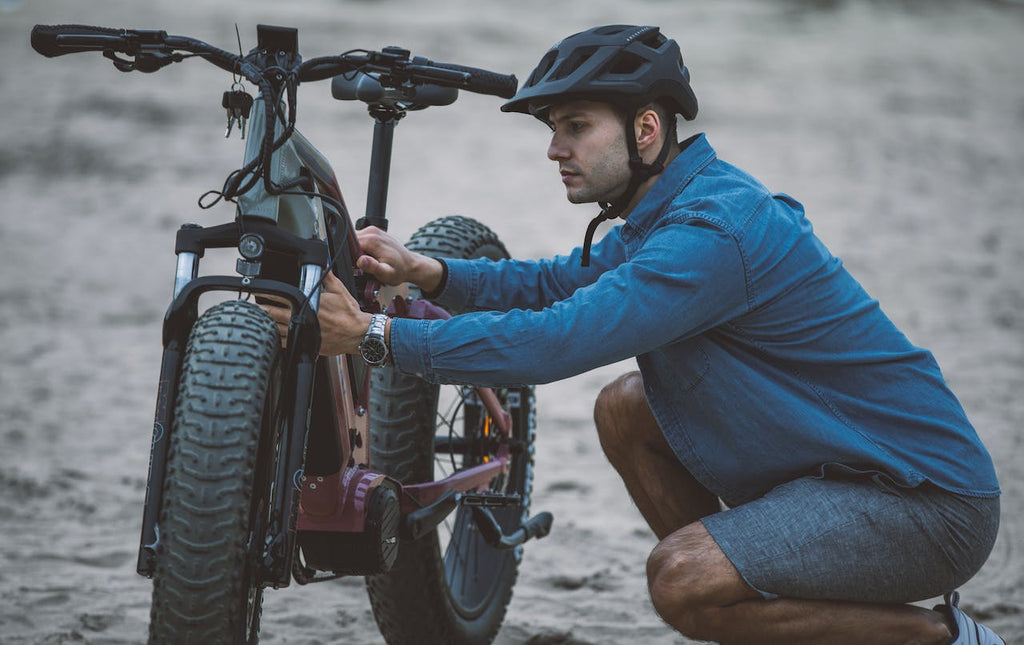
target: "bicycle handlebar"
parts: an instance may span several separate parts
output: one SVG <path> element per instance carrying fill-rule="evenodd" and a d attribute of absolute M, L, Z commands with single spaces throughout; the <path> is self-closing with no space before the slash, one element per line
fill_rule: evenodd
<path fill-rule="evenodd" d="M 519 80 L 513 75 L 508 75 L 468 66 L 433 61 L 420 57 L 403 60 L 376 51 L 367 54 L 317 58 L 302 64 L 298 77 L 303 81 L 322 80 L 355 70 L 379 72 L 397 77 L 414 79 L 419 82 L 464 89 L 471 92 L 507 98 L 514 96 Z"/>
<path fill-rule="evenodd" d="M 426 61 L 426 65 L 455 72 L 466 76 L 464 89 L 476 93 L 496 96 L 508 99 L 513 97 L 517 91 L 518 82 L 515 76 L 492 72 L 484 69 L 455 64 Z M 440 83 L 439 78 L 436 82 Z"/>
<path fill-rule="evenodd" d="M 227 71 L 244 74 L 250 81 L 257 82 L 262 71 L 251 64 L 253 55 L 243 57 L 220 49 L 196 39 L 171 35 L 159 30 L 118 29 L 83 25 L 35 25 L 31 35 L 32 48 L 47 58 L 90 51 L 116 52 L 136 56 L 136 65 L 123 70 L 155 71 L 167 64 L 184 59 L 180 51 L 192 53 Z M 294 69 L 299 81 L 318 81 L 356 70 L 378 72 L 400 80 L 449 86 L 473 92 L 510 98 L 515 94 L 518 82 L 516 77 L 467 66 L 434 62 L 420 57 L 410 58 L 405 50 L 391 48 L 384 51 L 316 58 L 300 64 Z"/>

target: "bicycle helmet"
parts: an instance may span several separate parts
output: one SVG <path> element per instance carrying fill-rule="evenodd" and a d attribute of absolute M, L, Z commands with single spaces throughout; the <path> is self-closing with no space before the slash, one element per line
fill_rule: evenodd
<path fill-rule="evenodd" d="M 515 96 L 501 107 L 502 111 L 528 113 L 547 123 L 550 109 L 554 104 L 577 100 L 602 101 L 617 106 L 623 116 L 631 177 L 626 190 L 612 201 L 599 203 L 603 211 L 588 224 L 581 260 L 583 266 L 589 266 L 589 254 L 595 230 L 602 221 L 618 217 L 633 198 L 642 183 L 661 172 L 671 147 L 675 145 L 675 113 L 687 120 L 695 119 L 697 112 L 697 101 L 690 85 L 689 71 L 685 66 L 677 43 L 661 34 L 656 26 L 609 25 L 596 27 L 565 38 L 548 51 Z M 637 109 L 656 101 L 673 115 L 666 127 L 666 136 L 659 155 L 653 163 L 645 164 L 639 153 L 632 119 Z"/>
<path fill-rule="evenodd" d="M 688 120 L 694 119 L 697 113 L 697 100 L 690 86 L 689 71 L 685 66 L 677 43 L 661 34 L 657 26 L 608 25 L 593 28 L 565 38 L 549 50 L 514 97 L 501 107 L 502 111 L 528 113 L 546 121 L 547 110 L 552 103 L 581 99 L 604 101 L 635 109 L 656 100 Z"/>

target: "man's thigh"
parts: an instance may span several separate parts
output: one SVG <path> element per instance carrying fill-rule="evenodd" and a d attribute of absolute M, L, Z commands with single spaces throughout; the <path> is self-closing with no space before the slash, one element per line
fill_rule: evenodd
<path fill-rule="evenodd" d="M 778 597 L 876 602 L 912 602 L 937 596 L 964 583 L 982 566 L 993 544 L 998 524 L 998 499 L 970 498 L 949 493 L 927 483 L 915 489 L 899 489 L 880 485 L 869 477 L 826 479 L 806 477 L 778 486 L 760 499 L 701 520 L 710 534 L 747 583 L 767 598 Z"/>

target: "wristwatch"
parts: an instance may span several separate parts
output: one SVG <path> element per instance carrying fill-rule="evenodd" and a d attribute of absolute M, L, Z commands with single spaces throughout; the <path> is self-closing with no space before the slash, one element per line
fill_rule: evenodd
<path fill-rule="evenodd" d="M 382 314 L 373 314 L 370 324 L 358 348 L 363 359 L 369 366 L 379 366 L 384 365 L 388 357 L 389 352 L 384 335 L 385 327 L 389 316 Z"/>

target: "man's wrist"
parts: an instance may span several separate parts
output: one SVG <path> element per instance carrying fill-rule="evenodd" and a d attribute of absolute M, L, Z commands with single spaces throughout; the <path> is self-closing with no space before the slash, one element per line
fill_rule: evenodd
<path fill-rule="evenodd" d="M 358 348 L 360 354 L 367 364 L 374 366 L 378 366 L 386 364 L 390 351 L 389 345 L 387 341 L 387 328 L 390 318 L 384 314 L 373 314 Z"/>
<path fill-rule="evenodd" d="M 425 298 L 431 299 L 437 297 L 444 289 L 447 283 L 448 273 L 448 268 L 447 264 L 443 259 L 424 256 L 424 259 L 428 261 L 428 268 L 427 277 L 421 281 L 414 281 L 421 289 Z"/>

